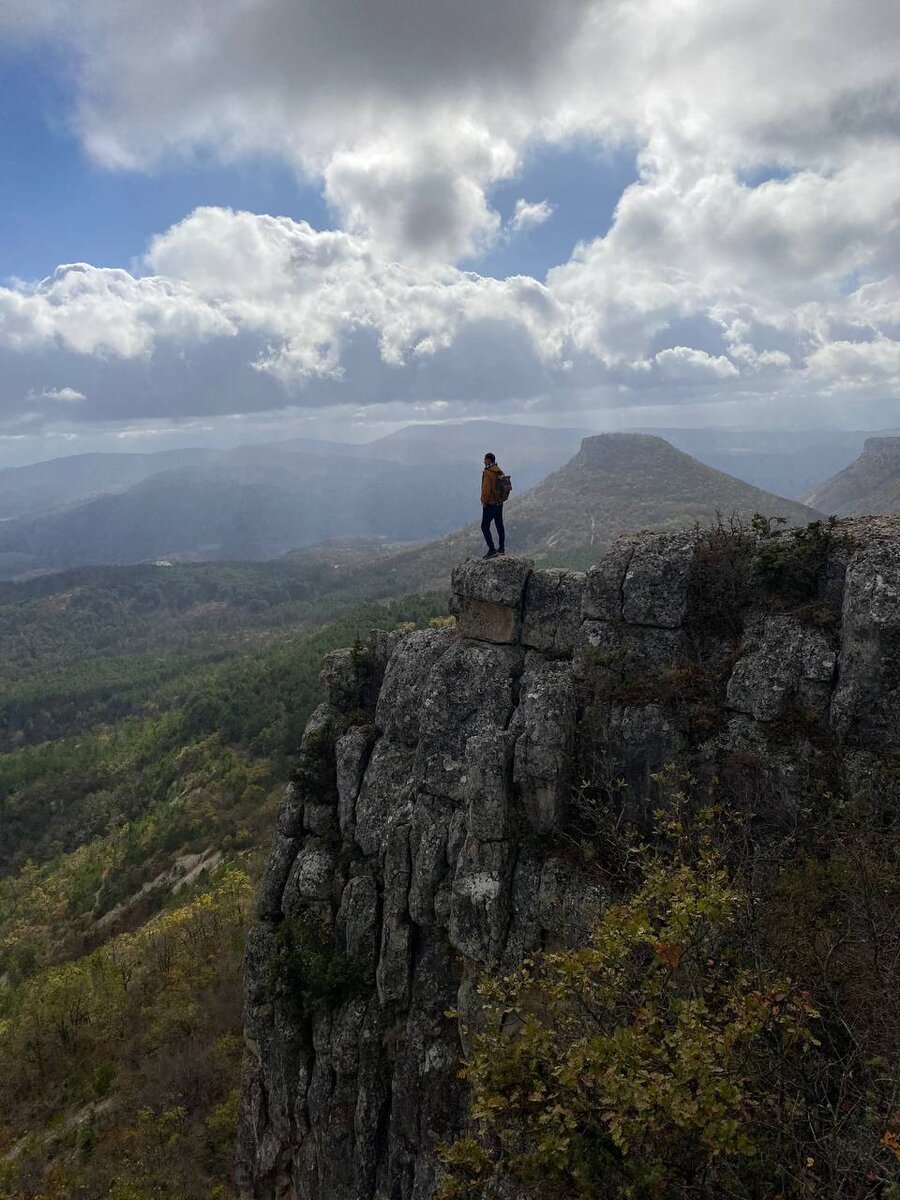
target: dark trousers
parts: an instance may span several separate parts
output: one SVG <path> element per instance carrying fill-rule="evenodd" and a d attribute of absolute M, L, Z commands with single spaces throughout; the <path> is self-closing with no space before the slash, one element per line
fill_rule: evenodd
<path fill-rule="evenodd" d="M 483 506 L 483 516 L 481 527 L 489 551 L 495 550 L 490 525 L 494 522 L 499 543 L 498 549 L 502 552 L 505 548 L 505 534 L 503 520 L 503 504 L 493 504 Z"/>

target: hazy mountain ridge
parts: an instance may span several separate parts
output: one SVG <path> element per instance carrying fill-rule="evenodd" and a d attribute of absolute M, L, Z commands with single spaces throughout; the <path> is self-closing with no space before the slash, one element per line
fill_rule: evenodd
<path fill-rule="evenodd" d="M 685 529 L 736 516 L 748 522 L 755 513 L 786 518 L 789 524 L 805 524 L 821 515 L 805 505 L 767 493 L 699 462 L 653 434 L 600 434 L 585 438 L 576 457 L 524 495 L 514 495 L 504 508 L 508 550 L 532 556 L 539 562 L 549 564 L 586 560 L 608 548 L 619 534 L 646 529 Z M 474 522 L 441 539 L 401 552 L 377 567 L 387 594 L 399 594 L 405 589 L 440 586 L 457 562 L 485 550 L 478 523 Z"/>
<path fill-rule="evenodd" d="M 870 515 L 888 515 L 900 513 L 900 436 L 879 436 L 867 439 L 858 458 L 832 478 L 809 491 L 806 498 L 810 504 L 830 513 L 853 516 Z"/>
<path fill-rule="evenodd" d="M 580 431 L 556 431 L 472 421 L 453 427 L 417 426 L 364 445 L 316 442 L 311 439 L 249 445 L 222 452 L 184 452 L 190 463 L 153 471 L 153 456 L 81 456 L 19 469 L 20 506 L 41 509 L 0 524 L 0 574 L 11 576 L 33 570 L 65 568 L 86 563 L 126 563 L 158 558 L 210 559 L 265 558 L 333 538 L 363 536 L 411 542 L 437 536 L 461 524 L 477 505 L 482 455 L 490 445 L 503 443 L 518 491 L 525 490 L 568 459 L 577 448 Z M 68 483 L 45 495 L 71 498 L 62 507 L 35 499 L 58 469 Z M 112 487 L 130 472 L 144 475 L 129 487 Z M 88 494 L 73 500 L 79 487 Z M 156 464 L 172 462 L 167 453 Z"/>

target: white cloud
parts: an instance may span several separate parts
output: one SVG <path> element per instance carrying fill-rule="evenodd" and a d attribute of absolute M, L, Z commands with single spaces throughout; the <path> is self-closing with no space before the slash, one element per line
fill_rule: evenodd
<path fill-rule="evenodd" d="M 553 214 L 554 206 L 546 200 L 538 202 L 529 202 L 521 198 L 516 203 L 513 215 L 509 223 L 509 230 L 514 233 L 537 227 L 545 223 Z"/>
<path fill-rule="evenodd" d="M 11 364 L 9 388 L 22 397 L 16 364 L 29 363 L 39 384 L 85 391 L 85 416 L 136 406 L 143 414 L 254 410 L 265 404 L 481 403 L 507 395 L 530 403 L 637 404 L 645 390 L 679 404 L 697 387 L 710 405 L 757 392 L 808 412 L 825 393 L 884 393 L 896 385 L 900 321 L 900 77 L 894 0 L 822 5 L 818 0 L 726 0 L 706 6 L 659 0 L 462 0 L 451 6 L 404 0 L 373 6 L 350 0 L 220 0 L 213 18 L 204 0 L 40 0 L 26 22 L 0 14 L 0 37 L 42 34 L 75 50 L 76 127 L 88 151 L 105 166 L 150 169 L 176 154 L 275 155 L 321 186 L 339 228 L 319 231 L 302 221 L 201 207 L 151 242 L 142 276 L 82 264 L 64 267 L 46 281 L 0 289 L 0 344 Z M 500 238 L 539 226 L 553 213 L 552 178 L 540 203 L 520 199 L 504 230 L 490 189 L 512 179 L 536 144 L 576 139 L 635 144 L 641 175 L 619 200 L 612 227 L 548 273 L 546 285 L 525 276 L 496 281 L 456 267 Z M 132 387 L 140 363 L 166 383 Z"/>
<path fill-rule="evenodd" d="M 664 379 L 680 382 L 707 382 L 737 377 L 738 371 L 734 364 L 725 356 L 711 356 L 704 351 L 683 346 L 677 346 L 658 352 L 655 356 L 655 361 Z"/>
<path fill-rule="evenodd" d="M 86 400 L 85 394 L 71 387 L 62 387 L 60 388 L 44 388 L 40 394 L 40 399 L 67 404 L 76 403 Z"/>

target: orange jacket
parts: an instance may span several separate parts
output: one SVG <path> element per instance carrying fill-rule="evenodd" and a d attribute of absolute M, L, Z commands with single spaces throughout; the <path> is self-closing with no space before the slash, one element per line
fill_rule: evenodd
<path fill-rule="evenodd" d="M 497 504 L 501 502 L 497 494 L 497 479 L 503 473 L 499 465 L 494 464 L 484 469 L 482 477 L 481 490 L 481 502 L 483 506 Z"/>

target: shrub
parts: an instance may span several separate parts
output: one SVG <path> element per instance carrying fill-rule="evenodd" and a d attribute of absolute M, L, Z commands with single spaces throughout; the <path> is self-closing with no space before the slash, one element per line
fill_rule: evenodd
<path fill-rule="evenodd" d="M 333 1008 L 362 991 L 368 982 L 365 970 L 357 958 L 335 948 L 332 930 L 310 912 L 306 911 L 286 919 L 277 927 L 277 947 L 270 966 L 270 985 L 274 998 L 291 1011 L 295 1018 L 303 1021 L 321 1011 Z"/>
<path fill-rule="evenodd" d="M 481 984 L 481 1007 L 465 1072 L 472 1087 L 472 1131 L 442 1155 L 446 1173 L 440 1193 L 442 1200 L 491 1195 L 498 1178 L 506 1180 L 518 1195 L 583 1198 L 694 1193 L 746 1195 L 745 1182 L 767 1136 L 772 1071 L 784 1080 L 781 1058 L 799 1057 L 812 1041 L 816 1015 L 808 996 L 775 972 L 755 972 L 723 949 L 742 917 L 746 897 L 731 877 L 706 828 L 693 847 L 678 814 L 661 820 L 661 830 L 673 844 L 670 854 L 635 848 L 642 861 L 640 885 L 632 897 L 608 909 L 584 948 L 538 953 L 504 979 Z"/>

